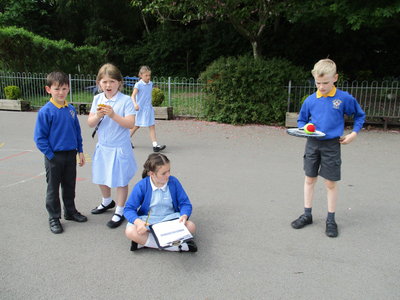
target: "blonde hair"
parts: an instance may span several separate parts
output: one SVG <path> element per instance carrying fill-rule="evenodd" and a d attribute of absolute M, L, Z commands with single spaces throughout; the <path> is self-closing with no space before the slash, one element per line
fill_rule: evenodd
<path fill-rule="evenodd" d="M 139 74 L 138 74 L 140 78 L 140 75 L 147 72 L 151 72 L 151 71 L 150 67 L 143 65 L 145 66 L 141 66 L 139 70 Z"/>
<path fill-rule="evenodd" d="M 122 90 L 123 86 L 123 78 L 122 74 L 118 68 L 114 65 L 110 63 L 106 63 L 100 68 L 97 75 L 96 80 L 97 85 L 99 86 L 99 82 L 106 76 L 110 77 L 111 78 L 120 82 L 119 90 Z"/>
<path fill-rule="evenodd" d="M 337 74 L 337 71 L 335 62 L 330 59 L 321 59 L 315 64 L 313 69 L 311 72 L 314 77 L 321 77 L 327 75 L 331 75 L 333 76 Z"/>

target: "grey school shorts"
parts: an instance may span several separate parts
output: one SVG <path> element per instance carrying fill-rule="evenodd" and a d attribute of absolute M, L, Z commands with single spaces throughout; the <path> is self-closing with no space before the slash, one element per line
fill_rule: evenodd
<path fill-rule="evenodd" d="M 316 177 L 319 175 L 324 178 L 328 180 L 335 181 L 339 181 L 341 178 L 341 146 L 338 138 L 334 139 L 326 140 L 320 140 L 313 138 L 307 138 L 305 149 L 304 160 L 304 167 L 305 175 L 309 177 Z"/>

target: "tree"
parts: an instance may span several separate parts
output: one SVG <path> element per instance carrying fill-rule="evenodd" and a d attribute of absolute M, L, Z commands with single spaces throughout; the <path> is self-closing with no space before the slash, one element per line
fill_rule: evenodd
<path fill-rule="evenodd" d="M 178 21 L 184 23 L 188 23 L 194 21 L 203 21 L 212 18 L 222 21 L 227 21 L 244 37 L 251 43 L 254 58 L 259 58 L 262 54 L 261 43 L 260 43 L 263 33 L 268 29 L 272 30 L 280 16 L 290 5 L 291 1 L 269 0 L 204 0 L 200 1 L 184 0 L 179 1 L 175 0 L 157 0 L 151 1 L 133 0 L 132 5 L 142 8 L 144 12 L 154 14 L 160 22 L 171 21 Z"/>

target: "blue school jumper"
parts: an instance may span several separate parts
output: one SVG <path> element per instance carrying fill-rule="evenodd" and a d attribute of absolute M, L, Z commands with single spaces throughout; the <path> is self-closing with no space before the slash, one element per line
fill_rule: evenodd
<path fill-rule="evenodd" d="M 77 152 L 82 153 L 83 151 L 81 132 L 79 122 L 75 108 L 67 103 L 60 105 L 52 99 L 39 110 L 34 133 L 34 140 L 38 148 L 44 155 L 46 174 L 47 189 L 46 196 L 46 207 L 50 219 L 61 217 L 61 206 L 59 194 L 60 184 L 62 189 L 62 198 L 64 205 L 66 215 L 72 215 L 78 212 L 75 207 L 76 166 L 76 156 Z"/>
<path fill-rule="evenodd" d="M 365 114 L 354 97 L 348 93 L 334 87 L 330 93 L 326 96 L 320 94 L 318 91 L 306 98 L 301 108 L 298 119 L 298 127 L 300 128 L 310 122 L 316 126 L 316 130 L 324 132 L 327 135 L 319 140 L 324 140 L 338 138 L 343 134 L 345 122 L 343 115 L 352 116 L 354 120 L 353 131 L 358 133 L 361 129 L 365 120 Z"/>
<path fill-rule="evenodd" d="M 153 191 L 149 175 L 136 184 L 132 191 L 132 192 L 126 203 L 124 210 L 124 215 L 128 222 L 133 224 L 136 219 L 138 218 L 147 216 L 151 206 L 152 205 Z M 170 176 L 165 191 L 169 191 L 172 202 L 173 211 L 166 208 L 166 215 L 174 212 L 179 213 L 179 216 L 186 215 L 190 217 L 192 210 L 192 205 L 187 195 L 178 179 L 174 176 Z"/>

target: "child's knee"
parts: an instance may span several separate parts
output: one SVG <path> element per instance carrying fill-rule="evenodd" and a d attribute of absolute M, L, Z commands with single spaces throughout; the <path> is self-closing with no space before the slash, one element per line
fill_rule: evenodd
<path fill-rule="evenodd" d="M 136 230 L 135 225 L 129 225 L 131 226 L 127 226 L 125 230 L 125 234 L 127 238 L 132 239 L 136 234 Z"/>
<path fill-rule="evenodd" d="M 187 221 L 186 224 L 185 224 L 189 231 L 193 234 L 196 232 L 196 226 L 193 222 L 189 221 Z"/>
<path fill-rule="evenodd" d="M 336 187 L 336 181 L 326 180 L 325 181 L 325 185 L 327 189 L 335 189 Z"/>

